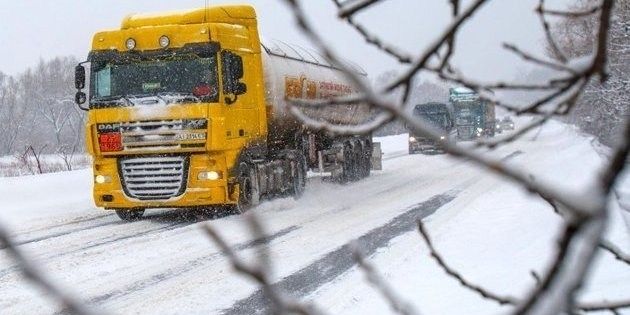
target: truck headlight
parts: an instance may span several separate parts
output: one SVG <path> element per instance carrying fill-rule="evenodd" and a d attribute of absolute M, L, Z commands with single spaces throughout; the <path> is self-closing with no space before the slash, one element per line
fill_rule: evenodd
<path fill-rule="evenodd" d="M 416 138 L 414 137 L 409 137 L 409 142 L 416 142 Z"/>
<path fill-rule="evenodd" d="M 95 183 L 100 184 L 102 184 L 106 183 L 111 182 L 111 177 L 103 175 L 96 175 L 94 179 Z"/>
<path fill-rule="evenodd" d="M 445 136 L 441 136 L 440 139 L 441 140 L 445 140 L 446 139 Z"/>
<path fill-rule="evenodd" d="M 210 171 L 206 172 L 204 171 L 205 172 L 200 172 L 197 177 L 200 180 L 217 180 L 221 178 L 221 173 L 214 171 Z"/>

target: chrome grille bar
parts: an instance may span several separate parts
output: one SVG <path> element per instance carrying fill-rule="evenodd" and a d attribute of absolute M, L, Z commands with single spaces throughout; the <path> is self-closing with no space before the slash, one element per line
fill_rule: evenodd
<path fill-rule="evenodd" d="M 188 148 L 204 148 L 208 134 L 205 129 L 207 125 L 206 119 L 190 120 L 177 119 L 179 120 L 163 120 L 141 121 L 124 122 L 120 124 L 120 130 L 122 138 L 122 143 L 125 151 L 168 150 Z M 197 123 L 191 125 L 191 121 Z"/>
<path fill-rule="evenodd" d="M 158 156 L 153 157 L 129 158 L 121 159 L 120 165 L 123 181 L 123 186 L 128 196 L 142 200 L 166 200 L 181 195 L 185 189 L 187 176 L 186 172 L 187 168 L 188 159 L 183 156 L 168 157 Z"/>

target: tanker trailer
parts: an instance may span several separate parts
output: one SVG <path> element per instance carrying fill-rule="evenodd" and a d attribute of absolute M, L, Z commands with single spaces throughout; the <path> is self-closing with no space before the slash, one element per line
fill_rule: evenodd
<path fill-rule="evenodd" d="M 250 6 L 224 5 L 187 11 L 127 16 L 118 30 L 95 33 L 87 61 L 75 67 L 76 103 L 87 112 L 86 135 L 88 152 L 92 155 L 94 179 L 93 197 L 97 206 L 115 211 L 122 220 L 137 220 L 150 208 L 200 208 L 223 206 L 240 213 L 257 204 L 264 198 L 292 195 L 298 196 L 303 192 L 308 169 L 328 173 L 334 179 L 345 183 L 369 176 L 371 166 L 380 166 L 380 151 L 369 135 L 336 136 L 309 129 L 289 114 L 287 99 L 319 100 L 357 92 L 339 70 L 317 53 L 279 42 L 261 43 L 254 8 Z M 366 106 L 358 104 L 341 107 L 307 108 L 304 112 L 313 119 L 348 124 L 358 123 L 369 119 L 370 113 Z M 361 68 L 348 64 L 359 76 L 366 76 Z"/>

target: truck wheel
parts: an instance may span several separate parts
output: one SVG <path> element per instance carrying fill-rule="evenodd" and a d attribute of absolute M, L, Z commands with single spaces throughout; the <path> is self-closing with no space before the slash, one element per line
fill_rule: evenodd
<path fill-rule="evenodd" d="M 362 178 L 363 171 L 362 166 L 362 150 L 360 144 L 357 143 L 354 147 L 353 156 L 353 181 L 356 181 Z"/>
<path fill-rule="evenodd" d="M 239 167 L 239 176 L 238 180 L 239 188 L 239 199 L 238 204 L 231 206 L 231 212 L 238 214 L 242 214 L 251 208 L 259 203 L 260 197 L 257 187 L 254 187 L 254 183 L 257 179 L 254 172 L 249 164 L 242 162 Z"/>
<path fill-rule="evenodd" d="M 136 221 L 141 219 L 143 215 L 145 210 L 143 209 L 137 210 L 117 209 L 115 211 L 119 218 L 123 220 L 124 221 Z"/>

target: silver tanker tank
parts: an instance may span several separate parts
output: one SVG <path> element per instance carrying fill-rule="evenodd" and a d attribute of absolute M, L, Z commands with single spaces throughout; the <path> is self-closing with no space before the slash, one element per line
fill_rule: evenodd
<path fill-rule="evenodd" d="M 266 101 L 269 108 L 269 135 L 272 140 L 289 139 L 293 136 L 302 128 L 302 124 L 289 111 L 288 99 L 319 100 L 353 94 L 357 92 L 356 88 L 350 83 L 343 73 L 317 52 L 278 41 L 267 41 L 263 43 L 262 55 Z M 302 108 L 305 114 L 314 119 L 321 120 L 337 124 L 358 124 L 367 120 L 370 114 L 369 107 L 363 104 L 332 106 L 313 108 Z M 366 74 L 364 70 L 349 61 L 345 61 L 348 67 L 361 77 L 366 79 Z"/>

